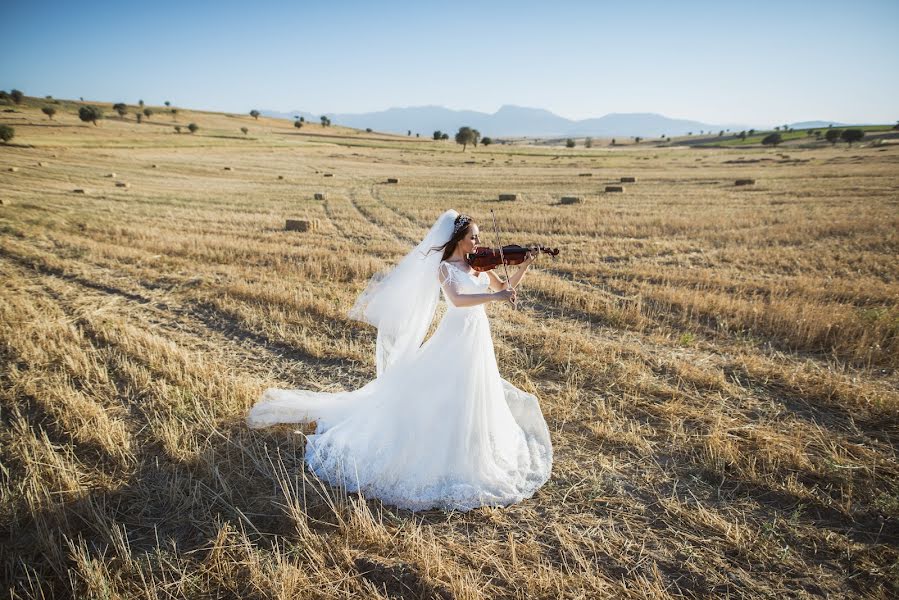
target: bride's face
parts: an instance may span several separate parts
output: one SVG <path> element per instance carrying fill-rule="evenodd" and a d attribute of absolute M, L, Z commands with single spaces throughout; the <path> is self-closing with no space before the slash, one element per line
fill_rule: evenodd
<path fill-rule="evenodd" d="M 477 224 L 473 223 L 469 226 L 469 230 L 466 236 L 459 241 L 458 245 L 463 253 L 468 253 L 473 252 L 475 247 L 481 245 L 479 234 L 479 228 Z"/>

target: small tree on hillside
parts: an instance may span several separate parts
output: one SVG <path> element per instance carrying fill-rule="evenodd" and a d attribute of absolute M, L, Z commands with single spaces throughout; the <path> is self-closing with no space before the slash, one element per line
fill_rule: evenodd
<path fill-rule="evenodd" d="M 484 146 L 488 146 L 493 143 L 493 142 L 492 138 L 488 137 L 484 137 L 482 141 L 482 142 Z"/>
<path fill-rule="evenodd" d="M 323 127 L 327 127 L 331 125 L 331 121 L 330 120 L 327 116 L 323 115 L 321 117 L 320 115 L 321 126 Z M 411 131 L 410 134 L 411 136 Z"/>
<path fill-rule="evenodd" d="M 117 103 L 113 105 L 113 110 L 119 115 L 120 119 L 124 118 L 125 114 L 127 114 L 127 106 L 123 103 Z"/>
<path fill-rule="evenodd" d="M 52 120 L 54 115 L 56 114 L 56 109 L 53 107 L 46 106 L 41 109 L 43 113 L 43 114 L 47 115 L 50 120 Z"/>
<path fill-rule="evenodd" d="M 245 135 L 247 135 L 249 130 L 246 126 L 240 128 L 241 132 Z"/>
<path fill-rule="evenodd" d="M 750 129 L 748 133 L 749 136 L 754 136 L 756 132 L 755 131 L 754 129 Z"/>
<path fill-rule="evenodd" d="M 566 141 L 566 147 L 569 148 L 574 148 L 576 145 L 575 139 L 569 138 Z"/>
<path fill-rule="evenodd" d="M 172 117 L 173 121 L 176 121 L 177 119 L 178 110 L 175 108 L 171 108 L 170 110 Z"/>
<path fill-rule="evenodd" d="M 448 140 L 449 138 L 449 134 L 445 132 L 441 134 L 441 140 Z"/>
<path fill-rule="evenodd" d="M 24 94 L 20 90 L 14 89 L 10 91 L 10 97 L 13 101 L 17 105 L 21 103 L 24 98 Z"/>
<path fill-rule="evenodd" d="M 593 142 L 592 137 L 586 137 L 585 140 L 584 144 L 585 148 L 592 148 L 593 144 Z"/>
<path fill-rule="evenodd" d="M 98 120 L 102 119 L 103 115 L 102 111 L 98 108 L 94 106 L 89 105 L 80 107 L 79 112 L 79 118 L 84 122 L 92 122 L 96 126 Z"/>
<path fill-rule="evenodd" d="M 149 120 L 153 113 L 152 109 L 148 108 L 144 108 L 143 113 L 146 117 Z"/>
<path fill-rule="evenodd" d="M 4 144 L 10 141 L 14 137 L 15 133 L 14 129 L 10 126 L 6 125 L 0 125 L 0 139 Z"/>
<path fill-rule="evenodd" d="M 180 134 L 182 130 L 182 127 L 179 125 L 175 125 L 174 128 L 177 134 Z"/>
<path fill-rule="evenodd" d="M 459 128 L 459 129 L 455 136 L 456 143 L 463 145 L 463 152 L 464 152 L 468 144 L 474 144 L 476 139 L 476 131 L 468 126 L 464 126 Z"/>
<path fill-rule="evenodd" d="M 194 133 L 199 129 L 199 126 L 194 123 L 190 123 L 188 126 L 188 129 L 192 135 Z"/>
<path fill-rule="evenodd" d="M 637 135 L 634 139 L 636 144 L 639 144 L 643 139 L 642 137 L 638 136 Z"/>
<path fill-rule="evenodd" d="M 775 147 L 782 142 L 782 136 L 778 133 L 772 133 L 767 136 L 760 142 L 764 145 L 772 145 Z"/>
<path fill-rule="evenodd" d="M 138 111 L 135 114 L 137 123 L 139 124 L 142 123 L 143 116 L 142 112 Z"/>
<path fill-rule="evenodd" d="M 164 104 L 166 107 L 170 107 L 171 105 L 170 101 L 165 101 Z"/>
<path fill-rule="evenodd" d="M 747 132 L 744 130 L 745 131 L 741 131 L 738 136 L 742 141 L 745 141 L 747 136 Z"/>
<path fill-rule="evenodd" d="M 304 123 L 300 120 L 296 120 L 295 122 L 294 120 L 294 127 L 298 129 L 300 129 L 302 128 Z"/>
<path fill-rule="evenodd" d="M 439 130 L 435 130 L 433 133 L 433 140 L 438 140 L 442 139 L 442 137 L 443 133 Z"/>
<path fill-rule="evenodd" d="M 140 99 L 138 103 L 139 107 L 143 108 L 145 103 L 144 104 L 144 100 Z"/>
<path fill-rule="evenodd" d="M 829 142 L 834 146 L 840 139 L 842 131 L 838 129 L 829 128 L 825 135 L 825 139 Z"/>
<path fill-rule="evenodd" d="M 854 129 L 847 129 L 843 131 L 841 135 L 841 139 L 846 142 L 851 147 L 852 142 L 857 142 L 861 141 L 864 137 L 864 130 L 856 128 Z"/>
<path fill-rule="evenodd" d="M 256 120 L 258 120 L 259 115 L 260 117 L 260 113 L 259 111 L 254 109 L 249 112 L 250 116 L 251 116 Z"/>

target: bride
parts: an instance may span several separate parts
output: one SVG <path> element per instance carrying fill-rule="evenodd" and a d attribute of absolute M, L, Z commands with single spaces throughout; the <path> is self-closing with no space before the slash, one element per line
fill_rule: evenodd
<path fill-rule="evenodd" d="M 388 273 L 375 275 L 348 314 L 377 327 L 377 378 L 355 391 L 334 393 L 268 388 L 246 417 L 249 427 L 259 428 L 281 423 L 316 422 L 315 434 L 308 436 L 304 459 L 315 475 L 331 484 L 381 499 L 384 503 L 414 511 L 435 508 L 464 511 L 483 506 L 505 506 L 532 496 L 550 476 L 553 455 L 549 432 L 536 397 L 513 386 L 499 375 L 485 307 L 487 302 L 516 300 L 515 288 L 536 256 L 531 256 L 506 283 L 491 272 L 472 273 L 464 257 L 480 242 L 478 225 L 469 217 L 450 209 L 439 217 L 422 242 Z M 442 289 L 448 309 L 433 334 L 425 341 Z"/>

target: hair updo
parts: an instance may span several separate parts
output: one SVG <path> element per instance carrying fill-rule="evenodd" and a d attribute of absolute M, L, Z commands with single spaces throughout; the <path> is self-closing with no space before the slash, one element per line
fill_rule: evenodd
<path fill-rule="evenodd" d="M 453 231 L 451 238 L 444 244 L 440 246 L 433 247 L 430 251 L 437 251 L 442 250 L 443 254 L 441 260 L 445 261 L 451 257 L 455 251 L 458 244 L 469 232 L 473 221 L 471 217 L 460 213 L 455 219 Z"/>

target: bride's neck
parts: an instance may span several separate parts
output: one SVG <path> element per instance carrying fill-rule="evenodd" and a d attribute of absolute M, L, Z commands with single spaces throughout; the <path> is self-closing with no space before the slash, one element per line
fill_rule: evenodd
<path fill-rule="evenodd" d="M 466 262 L 465 253 L 457 246 L 453 253 L 449 258 L 450 261 L 462 262 Z"/>

